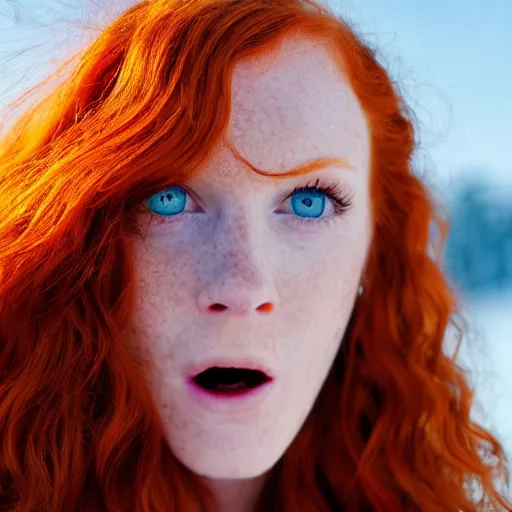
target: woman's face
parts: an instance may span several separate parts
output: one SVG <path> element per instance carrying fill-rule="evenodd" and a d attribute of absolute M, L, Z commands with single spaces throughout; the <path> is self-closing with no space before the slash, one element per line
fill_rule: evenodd
<path fill-rule="evenodd" d="M 302 176 L 278 180 L 261 176 L 248 169 L 222 143 L 198 175 L 182 186 L 152 197 L 151 210 L 157 217 L 150 226 L 146 238 L 133 240 L 137 302 L 128 340 L 152 390 L 172 452 L 189 469 L 208 478 L 243 479 L 265 474 L 283 455 L 308 416 L 337 354 L 354 304 L 370 242 L 369 159 L 369 134 L 366 121 L 357 99 L 325 47 L 305 39 L 287 39 L 272 59 L 242 61 L 234 70 L 229 137 L 241 155 L 258 168 L 277 174 L 320 157 L 345 159 L 351 167 L 333 166 Z M 196 395 L 187 378 L 215 362 L 220 366 L 248 366 L 252 362 L 273 376 L 272 381 L 242 402 L 218 393 Z M 334 186 L 341 191 L 339 209 L 330 197 L 311 189 L 293 193 L 295 188 L 316 185 Z M 145 227 L 148 218 L 139 219 Z"/>

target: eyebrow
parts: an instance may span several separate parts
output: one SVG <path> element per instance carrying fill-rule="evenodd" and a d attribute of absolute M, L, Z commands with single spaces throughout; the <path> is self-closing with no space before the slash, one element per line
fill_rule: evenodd
<path fill-rule="evenodd" d="M 343 169 L 356 170 L 345 158 L 335 157 L 320 157 L 301 164 L 283 173 L 276 174 L 272 172 L 267 172 L 257 168 L 241 155 L 235 147 L 228 140 L 227 145 L 237 159 L 243 162 L 255 172 L 261 175 L 277 178 L 295 177 L 333 166 L 339 167 Z"/>
<path fill-rule="evenodd" d="M 283 173 L 279 173 L 279 177 L 296 176 L 303 175 L 312 172 L 334 166 L 344 169 L 355 170 L 353 166 L 344 158 L 334 157 L 320 157 L 301 164 Z"/>
<path fill-rule="evenodd" d="M 246 163 L 252 170 L 261 175 L 279 179 L 299 176 L 330 167 L 336 166 L 343 169 L 354 170 L 356 169 L 344 158 L 329 157 L 321 157 L 306 162 L 284 172 L 274 173 L 276 172 L 267 172 L 256 168 L 244 159 Z"/>

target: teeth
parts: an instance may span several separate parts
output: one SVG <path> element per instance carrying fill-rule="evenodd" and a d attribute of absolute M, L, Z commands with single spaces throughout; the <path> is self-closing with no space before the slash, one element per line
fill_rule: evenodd
<path fill-rule="evenodd" d="M 248 389 L 245 382 L 240 382 L 235 384 L 229 385 L 217 384 L 215 385 L 215 389 L 221 391 L 232 391 L 244 389 Z"/>

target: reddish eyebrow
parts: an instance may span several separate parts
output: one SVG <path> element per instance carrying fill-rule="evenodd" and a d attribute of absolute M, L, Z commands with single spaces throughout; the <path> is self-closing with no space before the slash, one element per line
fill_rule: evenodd
<path fill-rule="evenodd" d="M 339 167 L 345 169 L 354 170 L 354 168 L 346 159 L 342 158 L 325 157 L 321 157 L 304 163 L 297 166 L 289 170 L 284 173 L 279 173 L 279 176 L 296 176 L 306 174 L 318 170 L 333 166 Z"/>
<path fill-rule="evenodd" d="M 251 169 L 259 174 L 279 179 L 290 177 L 294 177 L 307 174 L 315 171 L 334 166 L 339 167 L 344 169 L 355 170 L 355 169 L 345 158 L 321 157 L 298 165 L 290 170 L 283 172 L 276 173 L 274 172 L 267 172 L 256 168 L 244 159 L 244 161 Z"/>
<path fill-rule="evenodd" d="M 301 164 L 285 172 L 281 173 L 267 172 L 257 168 L 241 155 L 231 142 L 227 140 L 227 145 L 236 158 L 243 162 L 255 172 L 259 174 L 275 178 L 282 178 L 298 176 L 329 167 L 336 166 L 344 169 L 355 170 L 355 169 L 345 158 L 335 157 L 320 157 Z"/>

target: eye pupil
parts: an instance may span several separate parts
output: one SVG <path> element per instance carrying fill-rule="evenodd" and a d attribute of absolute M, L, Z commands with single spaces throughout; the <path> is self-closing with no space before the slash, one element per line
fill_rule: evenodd
<path fill-rule="evenodd" d="M 164 199 L 162 198 L 166 197 L 170 202 L 172 200 L 173 196 L 171 193 L 170 193 L 166 194 L 167 195 L 161 197 L 161 202 L 164 203 Z"/>

